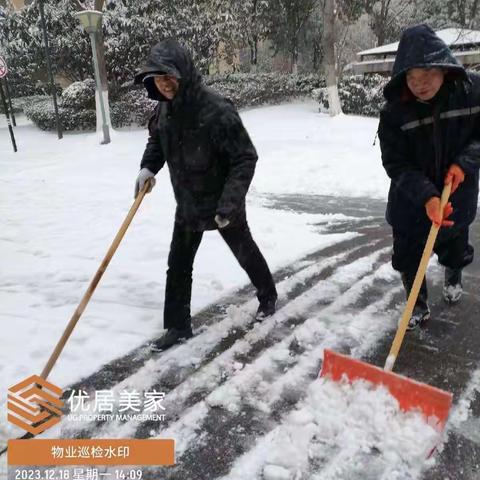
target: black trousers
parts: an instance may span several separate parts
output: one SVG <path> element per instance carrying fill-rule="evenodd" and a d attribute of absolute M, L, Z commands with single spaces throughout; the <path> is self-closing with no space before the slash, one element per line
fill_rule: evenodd
<path fill-rule="evenodd" d="M 437 254 L 439 263 L 444 266 L 453 269 L 461 269 L 473 262 L 474 250 L 473 246 L 469 244 L 469 226 L 457 228 L 455 226 L 450 228 L 441 228 L 438 235 L 433 252 Z M 392 265 L 395 270 L 402 272 L 416 272 L 419 265 L 428 234 L 428 231 L 417 235 L 411 236 L 405 235 L 393 229 L 393 246 Z"/>
<path fill-rule="evenodd" d="M 203 231 L 193 231 L 175 222 L 168 261 L 168 265 L 164 309 L 164 328 L 168 329 L 174 327 L 179 329 L 188 328 L 191 324 L 190 307 L 191 299 L 193 262 L 203 235 Z M 252 237 L 247 223 L 237 226 L 228 227 L 218 230 L 223 238 L 257 290 L 257 297 L 260 302 L 278 297 L 272 275 L 264 258 Z"/>

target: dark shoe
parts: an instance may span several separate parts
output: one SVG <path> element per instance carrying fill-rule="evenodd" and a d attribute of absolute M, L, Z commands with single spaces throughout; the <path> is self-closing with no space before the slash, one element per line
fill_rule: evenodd
<path fill-rule="evenodd" d="M 276 311 L 276 304 L 277 298 L 272 298 L 274 299 L 269 299 L 261 301 L 258 308 L 255 316 L 255 320 L 257 321 L 261 321 L 268 317 L 272 316 Z"/>
<path fill-rule="evenodd" d="M 412 315 L 409 321 L 407 329 L 409 331 L 416 329 L 417 327 L 421 325 L 425 322 L 430 319 L 430 311 L 427 305 L 426 309 L 424 308 L 415 307 Z"/>
<path fill-rule="evenodd" d="M 159 339 L 154 342 L 151 348 L 154 351 L 162 351 L 167 349 L 178 343 L 183 339 L 188 339 L 192 337 L 193 333 L 191 327 L 187 327 L 189 328 L 181 329 L 171 328 Z"/>
<path fill-rule="evenodd" d="M 426 279 L 424 277 L 420 290 L 413 312 L 408 325 L 407 330 L 413 330 L 430 318 L 430 312 L 428 304 L 428 292 Z M 416 272 L 413 271 L 409 272 L 402 272 L 401 274 L 402 280 L 405 290 L 407 301 L 414 282 Z"/>
<path fill-rule="evenodd" d="M 443 297 L 446 303 L 451 304 L 457 303 L 460 299 L 463 293 L 462 280 L 462 269 L 451 269 L 447 267 L 445 270 L 445 278 L 443 290 Z"/>

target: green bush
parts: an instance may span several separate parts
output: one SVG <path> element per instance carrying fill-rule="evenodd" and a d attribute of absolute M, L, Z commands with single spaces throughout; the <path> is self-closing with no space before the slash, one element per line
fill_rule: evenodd
<path fill-rule="evenodd" d="M 214 90 L 231 99 L 238 108 L 282 102 L 297 97 L 312 96 L 313 91 L 325 85 L 324 80 L 316 75 L 299 75 L 273 74 L 233 74 L 221 76 L 205 77 L 205 83 Z M 94 83 L 92 79 L 81 82 L 75 82 L 64 91 L 59 102 L 59 112 L 65 130 L 94 130 L 96 126 L 94 91 Z M 130 84 L 113 92 L 110 98 L 110 115 L 113 127 L 118 128 L 133 125 L 146 126 L 157 102 L 148 99 L 146 92 L 142 87 L 134 87 Z M 52 130 L 56 128 L 53 106 L 49 100 L 42 100 L 26 107 L 25 112 L 28 117 L 43 130 Z"/>
<path fill-rule="evenodd" d="M 58 106 L 59 115 L 63 130 L 67 131 L 82 130 L 94 130 L 96 123 L 95 109 L 85 109 L 75 110 L 74 108 Z M 24 112 L 28 118 L 34 122 L 40 129 L 49 131 L 56 129 L 56 121 L 53 103 L 51 99 L 44 99 L 24 106 Z"/>
<path fill-rule="evenodd" d="M 324 78 L 314 75 L 262 74 L 235 74 L 206 77 L 205 82 L 209 87 L 232 100 L 238 108 L 283 102 L 296 97 L 311 97 L 319 102 L 321 111 L 327 110 L 328 106 Z M 370 76 L 365 78 L 353 77 L 346 77 L 340 82 L 339 93 L 344 113 L 368 116 L 377 116 L 384 102 L 382 91 L 387 79 L 380 76 Z M 74 83 L 63 92 L 59 107 L 61 120 L 65 130 L 96 130 L 96 121 L 93 79 Z M 110 115 L 113 127 L 118 128 L 134 125 L 146 126 L 157 102 L 148 99 L 144 88 L 127 85 L 111 94 L 110 100 Z M 26 102 L 24 111 L 31 120 L 44 130 L 54 130 L 56 126 L 52 102 L 42 97 L 40 102 L 37 97 L 32 97 L 34 101 Z"/>
<path fill-rule="evenodd" d="M 95 81 L 91 79 L 85 79 L 87 80 L 72 83 L 62 93 L 60 102 L 61 106 L 68 108 L 72 108 L 79 112 L 82 109 L 91 109 L 95 110 Z"/>
<path fill-rule="evenodd" d="M 365 77 L 344 77 L 339 85 L 339 95 L 342 106 L 342 109 L 345 114 L 352 114 L 366 116 L 377 117 L 385 101 L 383 94 L 383 88 L 389 79 L 378 75 L 372 75 Z M 328 111 L 328 97 L 325 87 L 315 91 L 313 97 L 320 103 L 320 111 Z"/>
<path fill-rule="evenodd" d="M 118 93 L 115 100 L 113 102 L 112 100 L 110 112 L 112 124 L 114 128 L 118 128 L 133 125 L 146 126 L 157 103 L 157 102 L 148 98 L 144 89 L 133 89 Z"/>
<path fill-rule="evenodd" d="M 206 84 L 216 91 L 232 100 L 238 108 L 267 104 L 273 104 L 285 101 L 297 97 L 310 96 L 314 90 L 325 86 L 325 82 L 323 78 L 313 74 L 307 75 L 293 75 L 273 73 L 262 73 L 258 74 L 231 74 L 220 76 L 212 76 L 205 79 Z"/>

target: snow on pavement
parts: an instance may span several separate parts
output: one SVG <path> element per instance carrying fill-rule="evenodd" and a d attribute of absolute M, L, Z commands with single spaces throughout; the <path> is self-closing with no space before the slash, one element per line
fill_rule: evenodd
<path fill-rule="evenodd" d="M 207 364 L 202 364 L 209 352 L 232 329 L 245 327 L 256 307 L 256 299 L 227 309 L 224 319 L 205 328 L 189 342 L 146 363 L 143 368 L 113 388 L 145 390 L 174 365 L 180 372 L 201 367 L 168 393 L 165 404 L 180 414 L 166 429 L 152 432 L 154 436 L 175 436 L 179 456 L 204 436 L 201 426 L 215 408 L 236 412 L 247 404 L 269 413 L 290 387 L 306 391 L 298 405 L 236 462 L 227 478 L 295 479 L 315 462 L 325 462 L 325 480 L 336 477 L 341 464 L 351 473 L 366 452 L 377 451 L 377 467 L 387 468 L 384 478 L 409 478 L 422 468 L 424 449 L 439 438 L 415 415 L 401 415 L 393 399 L 382 390 L 373 390 L 360 383 L 350 387 L 310 380 L 324 349 L 348 343 L 356 357 L 367 351 L 394 323 L 397 312 L 386 310 L 398 290 L 390 289 L 378 302 L 352 314 L 348 310 L 374 282 L 391 283 L 396 276 L 388 263 L 388 248 L 371 244 L 372 253 L 345 265 L 340 265 L 352 251 L 312 264 L 299 265 L 295 275 L 279 283 L 280 298 L 287 296 L 301 283 L 333 266 L 334 274 L 281 307 L 276 315 L 246 333 L 244 337 Z M 146 130 L 114 131 L 112 145 L 100 146 L 95 134 L 68 134 L 62 141 L 27 124 L 17 128 L 19 154 L 10 152 L 6 128 L 0 129 L 1 213 L 5 227 L 0 235 L 2 273 L 0 283 L 0 316 L 5 347 L 0 353 L 1 390 L 42 369 L 132 202 L 133 186 L 146 139 Z M 356 233 L 327 234 L 327 226 L 353 220 L 343 215 L 300 214 L 267 208 L 268 194 L 301 193 L 341 196 L 385 198 L 388 186 L 377 146 L 372 146 L 377 120 L 343 116 L 334 119 L 318 113 L 315 103 L 295 103 L 247 110 L 241 114 L 261 157 L 248 199 L 248 214 L 252 232 L 272 269 L 277 269 L 324 247 L 354 238 Z M 157 186 L 146 199 L 49 379 L 65 387 L 160 333 L 166 265 L 174 214 L 174 199 L 165 170 L 157 178 Z M 216 232 L 207 232 L 195 262 L 192 308 L 194 313 L 249 281 Z M 238 356 L 247 355 L 255 344 L 272 338 L 296 314 L 306 318 L 247 365 L 238 362 Z M 135 434 L 137 423 L 115 424 L 104 424 L 96 434 L 107 437 L 123 437 Z M 19 433 L 3 417 L 0 421 L 0 439 L 12 438 Z M 76 430 L 64 422 L 43 435 L 55 437 L 61 429 Z M 294 339 L 304 352 L 292 357 L 287 347 Z M 334 457 L 330 465 L 321 453 L 330 449 Z M 188 403 L 195 392 L 204 399 L 193 405 Z M 0 399 L 0 408 L 5 411 L 5 397 Z"/>
<path fill-rule="evenodd" d="M 231 471 L 221 480 L 242 480 L 246 478 L 261 478 L 273 480 L 281 479 L 292 480 L 305 477 L 307 471 L 311 480 L 329 480 L 366 478 L 392 480 L 404 480 L 415 477 L 421 470 L 430 451 L 439 441 L 439 434 L 435 429 L 426 425 L 420 413 L 399 413 L 398 403 L 383 387 L 377 388 L 364 381 L 357 381 L 352 384 L 332 382 L 323 378 L 310 383 L 306 398 L 276 428 L 260 439 L 251 450 L 236 462 Z M 315 475 L 314 470 L 322 471 Z"/>
<path fill-rule="evenodd" d="M 16 130 L 19 153 L 12 153 L 6 128 L 0 130 L 1 203 L 0 214 L 5 226 L 0 236 L 2 274 L 0 288 L 0 317 L 6 325 L 0 358 L 2 390 L 32 373 L 41 370 L 99 264 L 132 203 L 133 185 L 147 137 L 145 129 L 113 132 L 111 145 L 99 145 L 96 134 L 66 134 L 63 140 L 58 140 L 55 133 L 42 132 L 25 121 Z M 64 386 L 95 371 L 98 367 L 160 333 L 166 265 L 174 215 L 174 199 L 166 170 L 158 174 L 157 185 L 142 206 L 50 377 L 52 382 Z M 262 198 L 255 195 L 284 187 L 289 192 L 294 181 L 296 193 L 312 190 L 315 182 L 317 193 L 333 193 L 329 188 L 337 175 L 326 176 L 318 164 L 318 155 L 339 147 L 329 141 L 333 132 L 343 130 L 339 122 L 317 112 L 314 102 L 248 110 L 241 115 L 258 148 L 260 158 L 249 198 L 248 213 L 252 231 L 273 270 L 333 241 L 332 237 L 322 236 L 317 225 L 343 220 L 331 215 L 302 215 L 263 208 Z M 192 305 L 193 313 L 246 283 L 248 279 L 216 232 L 208 232 L 196 257 Z M 378 156 L 378 149 L 369 147 L 369 155 L 364 159 L 385 183 Z M 369 119 L 356 118 L 357 131 L 375 133 L 375 123 Z M 0 438 L 11 436 L 11 428 L 2 416 Z M 296 164 L 292 166 L 288 151 L 294 145 L 296 149 Z M 115 338 L 105 349 L 105 338 Z M 350 142 L 352 153 L 361 148 Z M 345 116 L 343 121 L 350 125 L 353 121 Z M 363 145 L 365 139 L 359 136 L 357 140 Z M 353 189 L 351 195 L 358 195 L 358 189 Z M 364 167 L 358 162 L 359 173 Z"/>

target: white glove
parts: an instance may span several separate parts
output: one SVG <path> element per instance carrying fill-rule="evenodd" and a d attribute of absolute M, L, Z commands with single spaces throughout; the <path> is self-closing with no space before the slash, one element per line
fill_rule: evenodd
<path fill-rule="evenodd" d="M 214 219 L 217 224 L 219 229 L 223 229 L 224 228 L 230 224 L 230 222 L 228 219 L 224 218 L 217 214 Z"/>
<path fill-rule="evenodd" d="M 154 186 L 156 182 L 154 176 L 156 175 L 147 168 L 142 168 L 139 172 L 138 176 L 135 183 L 135 189 L 134 198 L 138 197 L 138 194 L 143 188 L 147 179 L 151 179 L 149 188 L 146 193 L 150 192 Z"/>

